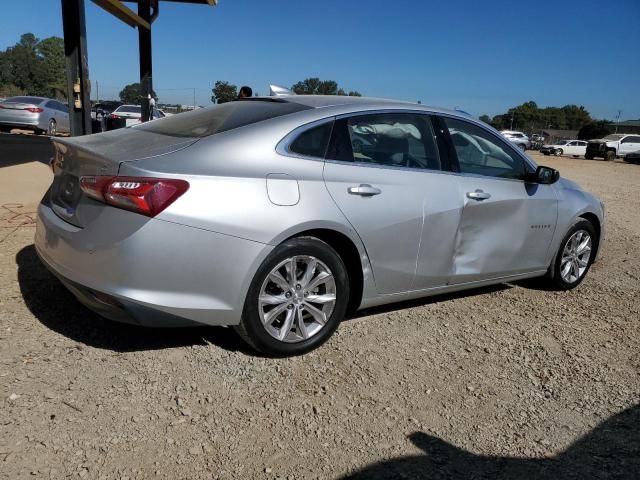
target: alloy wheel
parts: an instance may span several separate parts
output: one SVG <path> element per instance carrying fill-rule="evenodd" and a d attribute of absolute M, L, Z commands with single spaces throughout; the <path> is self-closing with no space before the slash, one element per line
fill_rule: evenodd
<path fill-rule="evenodd" d="M 560 265 L 560 274 L 562 279 L 566 282 L 570 284 L 574 283 L 581 279 L 588 267 L 591 255 L 592 245 L 591 235 L 585 230 L 578 230 L 568 240 L 563 250 Z"/>
<path fill-rule="evenodd" d="M 285 259 L 273 268 L 262 284 L 258 301 L 258 311 L 265 330 L 273 337 L 283 342 L 294 343 L 305 341 L 317 334 L 322 330 L 333 312 L 336 302 L 336 284 L 333 274 L 326 264 L 315 257 L 299 255 Z"/>

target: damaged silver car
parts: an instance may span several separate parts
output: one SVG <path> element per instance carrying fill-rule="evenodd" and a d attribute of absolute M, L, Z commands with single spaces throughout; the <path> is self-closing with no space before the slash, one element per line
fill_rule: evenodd
<path fill-rule="evenodd" d="M 256 97 L 197 110 L 126 129 L 78 138 L 55 139 L 54 180 L 39 208 L 35 245 L 41 259 L 84 304 L 109 319 L 151 326 L 230 325 L 257 350 L 274 355 L 293 355 L 309 351 L 326 341 L 349 312 L 378 305 L 543 275 L 558 290 L 572 289 L 582 283 L 604 239 L 604 209 L 599 200 L 549 167 L 538 166 L 491 127 L 458 112 L 393 101 L 353 97 L 284 95 L 276 97 Z"/>

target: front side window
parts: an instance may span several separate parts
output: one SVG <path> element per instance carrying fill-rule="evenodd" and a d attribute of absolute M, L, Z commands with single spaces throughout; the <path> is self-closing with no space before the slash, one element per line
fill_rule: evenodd
<path fill-rule="evenodd" d="M 487 131 L 469 122 L 445 117 L 444 120 L 447 127 L 457 156 L 460 172 L 464 173 L 511 179 L 522 179 L 525 170 L 524 160 L 505 142 L 496 136 L 492 135 Z"/>
<path fill-rule="evenodd" d="M 324 159 L 332 129 L 333 122 L 329 122 L 318 126 L 313 127 L 303 132 L 290 144 L 289 149 L 290 152 L 306 156 Z"/>
<path fill-rule="evenodd" d="M 629 136 L 624 139 L 621 143 L 640 143 L 640 137 L 634 136 Z"/>
<path fill-rule="evenodd" d="M 441 168 L 429 117 L 425 115 L 406 113 L 381 113 L 383 114 L 360 115 L 336 122 L 335 133 L 328 157 L 335 159 L 374 165 L 437 170 Z"/>

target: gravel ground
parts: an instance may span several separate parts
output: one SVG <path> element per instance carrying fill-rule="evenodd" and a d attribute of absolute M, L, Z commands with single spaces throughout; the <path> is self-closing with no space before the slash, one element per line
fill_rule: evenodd
<path fill-rule="evenodd" d="M 230 329 L 147 330 L 110 323 L 83 308 L 38 262 L 33 247 L 33 213 L 38 196 L 29 205 L 0 207 L 0 478 L 170 478 L 270 479 L 331 478 L 640 478 L 640 166 L 565 158 L 535 157 L 599 195 L 606 202 L 608 237 L 600 259 L 579 289 L 563 293 L 545 291 L 535 282 L 507 285 L 376 309 L 344 322 L 326 346 L 303 357 L 276 360 L 261 357 L 246 348 Z"/>

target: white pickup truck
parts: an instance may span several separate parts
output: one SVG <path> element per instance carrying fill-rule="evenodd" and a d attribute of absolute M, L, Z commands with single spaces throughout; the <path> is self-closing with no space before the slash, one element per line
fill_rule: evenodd
<path fill-rule="evenodd" d="M 640 135 L 636 134 L 611 134 L 601 139 L 589 140 L 585 154 L 585 159 L 602 158 L 606 160 L 613 160 L 617 157 L 623 157 L 628 154 L 633 152 L 640 151 Z"/>

